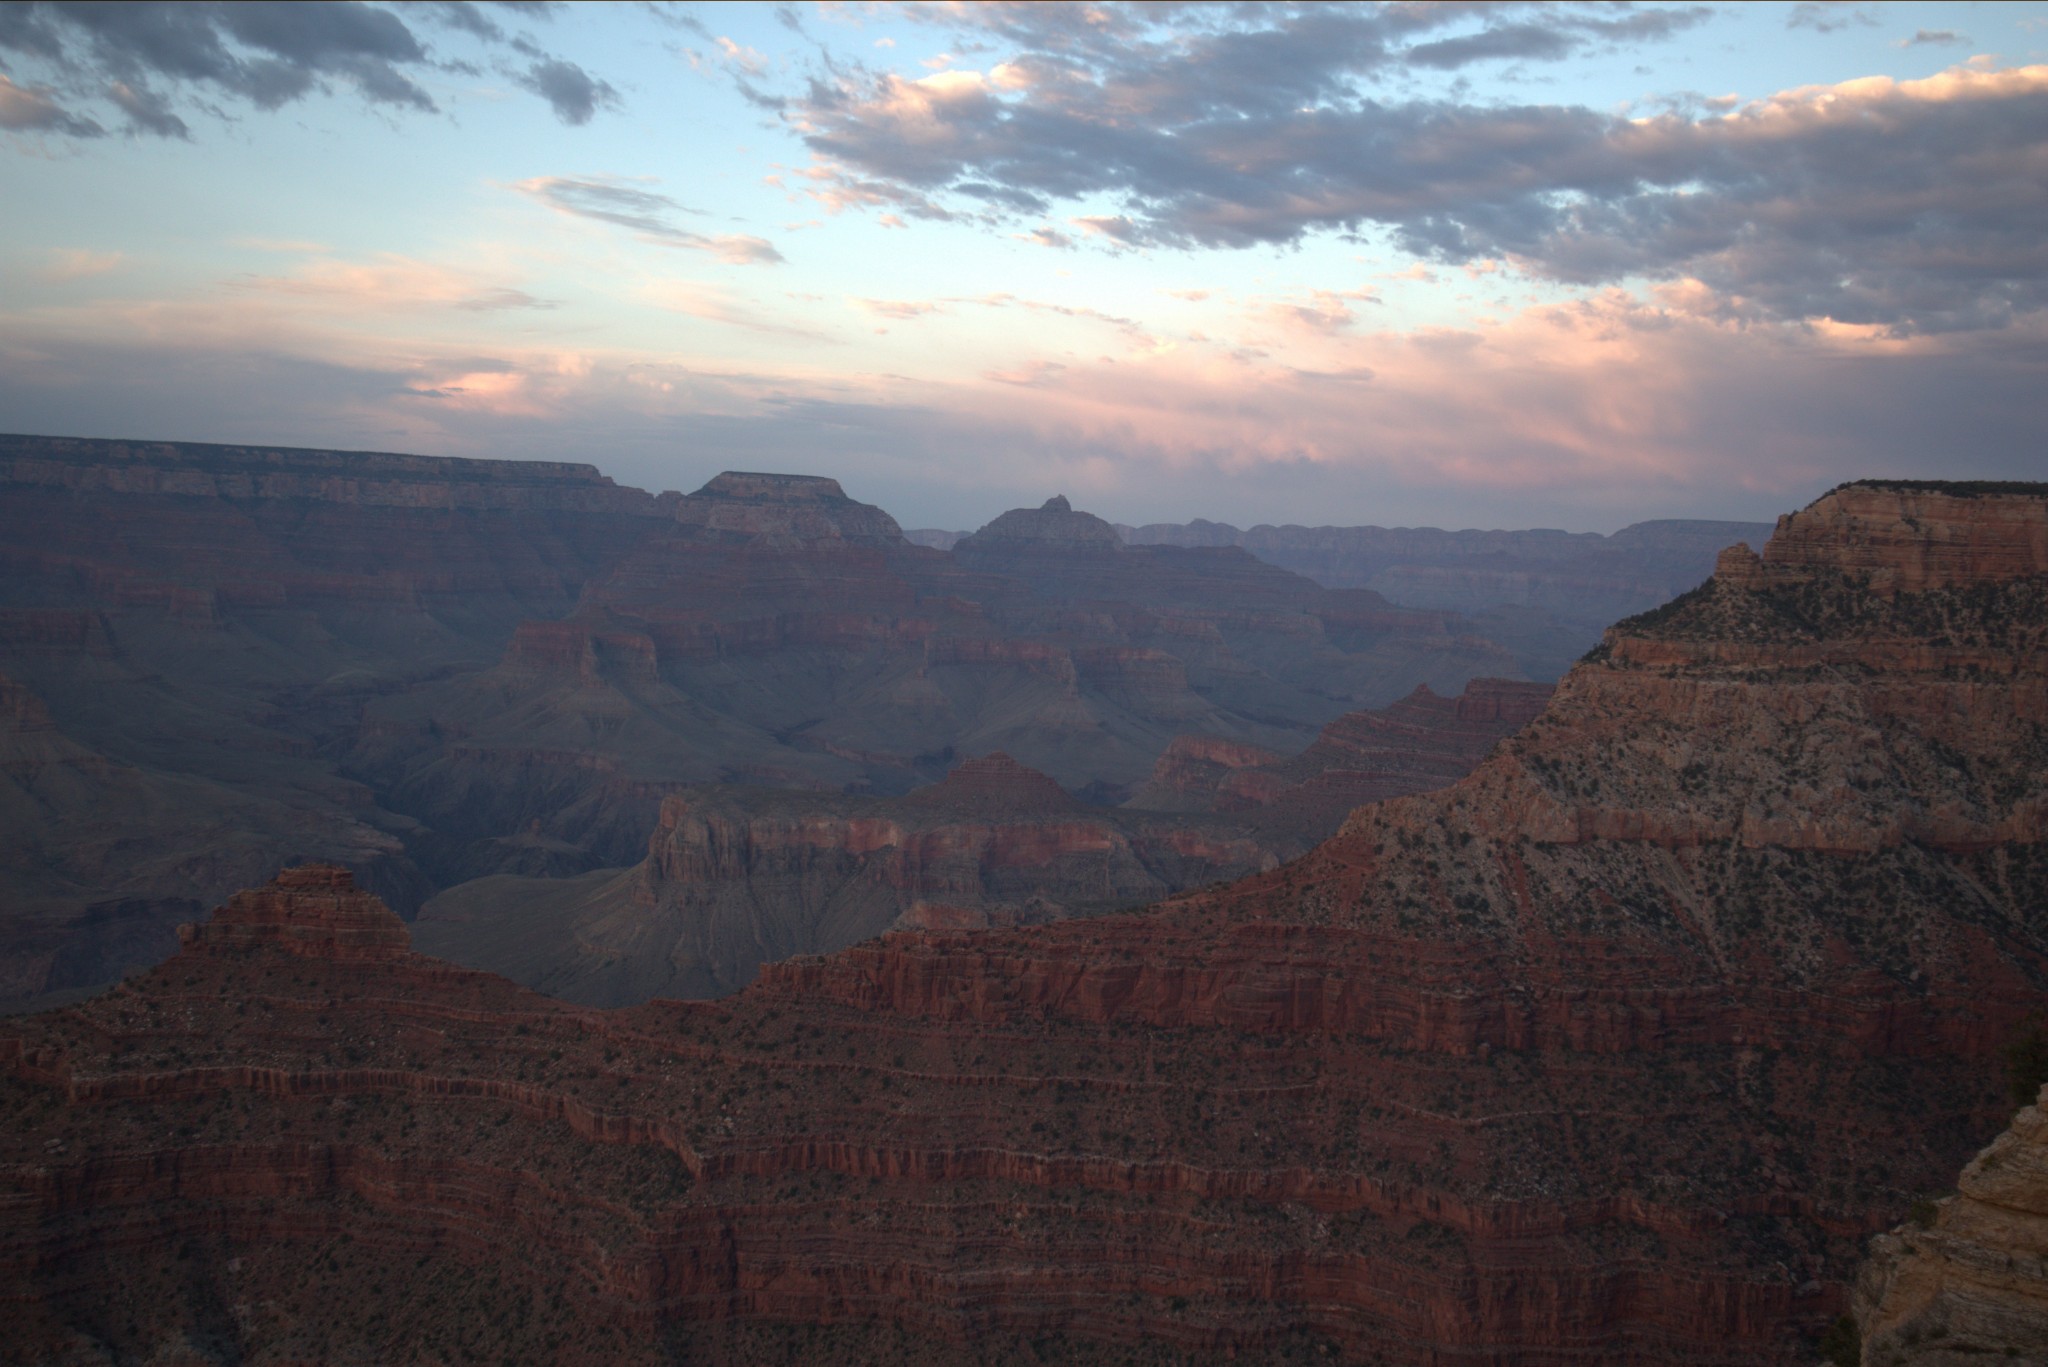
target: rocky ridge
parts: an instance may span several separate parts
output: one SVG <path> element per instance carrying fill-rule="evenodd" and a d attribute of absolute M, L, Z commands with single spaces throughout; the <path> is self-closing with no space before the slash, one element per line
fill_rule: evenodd
<path fill-rule="evenodd" d="M 1492 531 L 1423 528 L 1259 526 L 1248 529 L 1199 520 L 1192 523 L 1117 528 L 1127 543 L 1242 548 L 1263 561 L 1293 571 L 1332 588 L 1369 588 L 1403 604 L 1457 611 L 1472 619 L 1483 633 L 1512 647 L 1526 676 L 1545 681 L 1557 679 L 1615 620 L 1659 605 L 1707 576 L 1719 549 L 1742 540 L 1762 544 L 1772 531 L 1769 524 L 1700 520 L 1665 520 L 1634 524 L 1608 536 L 1552 530 Z"/>
<path fill-rule="evenodd" d="M 1995 1056 L 2048 990 L 2048 868 L 2039 827 L 2048 740 L 2048 582 L 1981 548 L 1967 583 L 1887 594 L 1870 565 L 1772 570 L 1769 547 L 1666 611 L 1620 624 L 1533 721 L 1452 788 L 1361 808 L 1336 838 L 1283 868 L 1133 912 L 1027 928 L 901 932 L 825 957 L 780 962 L 732 999 L 591 1013 L 417 956 L 375 966 L 203 943 L 99 1000 L 11 1024 L 0 1234 L 24 1342 L 52 1358 L 222 1336 L 230 1351 L 385 1352 L 401 1331 L 502 1353 L 654 1361 L 674 1342 L 755 1361 L 866 1353 L 923 1361 L 1238 1356 L 1437 1364 L 1801 1363 L 1844 1308 L 1862 1242 L 1939 1184 L 2007 1117 Z M 1928 538 L 1955 537 L 1976 513 L 1919 505 Z M 1789 535 L 1838 516 L 1841 493 L 1794 517 Z M 248 1325 L 207 1308 L 269 1306 Z"/>
<path fill-rule="evenodd" d="M 693 998 L 723 995 L 751 982 L 760 964 L 793 955 L 831 952 L 894 928 L 959 929 L 1037 924 L 1125 908 L 1273 867 L 1333 833 L 1359 802 L 1444 786 L 1476 767 L 1492 744 L 1534 716 L 1548 692 L 1543 686 L 1478 679 L 1458 698 L 1440 698 L 1425 689 L 1386 709 L 1341 717 L 1304 754 L 1289 759 L 1201 737 L 1178 738 L 1139 797 L 1116 809 L 1084 804 L 1048 777 L 999 752 L 961 762 L 943 780 L 896 799 L 709 786 L 667 795 L 640 863 L 578 877 L 490 876 L 446 890 L 423 907 L 415 931 L 427 951 L 587 1005 L 624 1006 L 654 996 Z"/>
<path fill-rule="evenodd" d="M 1041 582 L 1030 556 L 973 568 L 906 542 L 890 516 L 819 477 L 727 471 L 690 495 L 622 489 L 586 464 L 445 459 L 392 454 L 0 435 L 0 673 L 48 719 L 31 728 L 0 721 L 1 797 L 18 838 L 0 865 L 0 1011 L 90 988 L 171 951 L 175 924 L 286 863 L 340 861 L 408 918 L 436 891 L 485 875 L 574 876 L 639 860 L 667 793 L 713 782 L 895 796 L 937 780 L 962 756 L 1004 750 L 1103 803 L 1127 794 L 1174 735 L 1195 730 L 1293 751 L 1348 705 L 1387 700 L 1426 680 L 1446 690 L 1507 661 L 1450 614 L 1405 612 L 1374 598 L 1333 594 L 1241 556 L 1116 555 L 1099 573 Z"/>
<path fill-rule="evenodd" d="M 1545 685 L 1493 679 L 1473 679 L 1456 697 L 1442 697 L 1425 685 L 1385 708 L 1351 713 L 1330 723 L 1307 749 L 1293 758 L 1204 736 L 1176 737 L 1129 805 L 1156 810 L 1234 812 L 1264 809 L 1272 816 L 1305 809 L 1344 812 L 1363 803 L 1440 788 L 1468 774 L 1498 741 L 1539 715 L 1552 690 Z M 1318 836 L 1334 832 L 1312 819 L 1306 824 Z"/>

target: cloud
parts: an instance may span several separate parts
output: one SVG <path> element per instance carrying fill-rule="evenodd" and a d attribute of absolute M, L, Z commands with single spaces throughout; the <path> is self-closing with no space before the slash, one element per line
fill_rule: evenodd
<path fill-rule="evenodd" d="M 640 293 L 646 301 L 662 309 L 767 335 L 816 342 L 836 341 L 824 333 L 764 314 L 719 286 L 694 281 L 666 280 L 650 283 Z"/>
<path fill-rule="evenodd" d="M 488 282 L 473 272 L 385 252 L 367 260 L 347 260 L 322 255 L 280 275 L 243 274 L 228 282 L 231 289 L 260 295 L 322 300 L 327 315 L 395 313 L 442 309 L 473 313 L 520 309 L 552 310 L 557 304 L 512 287 Z"/>
<path fill-rule="evenodd" d="M 1492 26 L 1475 34 L 1414 45 L 1404 53 L 1408 62 L 1425 67 L 1454 68 L 1480 61 L 1518 59 L 1555 59 L 1569 54 L 1576 45 L 1573 36 L 1555 25 L 1532 22 Z"/>
<path fill-rule="evenodd" d="M 105 129 L 92 120 L 72 114 L 58 105 L 49 89 L 21 87 L 4 75 L 0 75 L 0 130 L 15 132 L 47 132 L 82 138 L 105 136 Z"/>
<path fill-rule="evenodd" d="M 1349 330 L 1360 320 L 1353 303 L 1379 303 L 1377 295 L 1369 290 L 1336 291 L 1316 290 L 1304 299 L 1285 300 L 1267 304 L 1259 309 L 1257 316 L 1277 325 L 1284 331 L 1318 337 L 1329 337 Z"/>
<path fill-rule="evenodd" d="M 897 513 L 931 525 L 975 525 L 1058 476 L 1094 510 L 1135 522 L 1202 515 L 1235 521 L 1612 527 L 1646 516 L 1771 516 L 1849 477 L 1928 474 L 1929 452 L 1941 452 L 1953 477 L 2024 478 L 2037 473 L 2038 365 L 2048 334 L 2038 319 L 2011 339 L 1968 334 L 1889 340 L 1838 330 L 1720 318 L 1691 309 L 1683 281 L 1656 305 L 1606 291 L 1574 305 L 1524 309 L 1485 332 L 1396 333 L 1357 326 L 1321 340 L 1314 366 L 1214 345 L 1104 360 L 1019 352 L 960 377 L 859 374 L 794 365 L 778 373 L 745 374 L 714 341 L 691 354 L 680 337 L 658 354 L 435 340 L 414 315 L 364 313 L 329 331 L 303 309 L 270 309 L 259 294 L 165 306 L 18 311 L 0 317 L 0 405 L 22 429 L 560 459 L 562 450 L 600 451 L 607 475 L 656 488 L 689 487 L 725 467 L 831 474 Z M 690 283 L 649 302 L 733 326 L 774 329 L 779 321 L 709 286 Z"/>
<path fill-rule="evenodd" d="M 1852 26 L 1876 27 L 1878 22 L 1873 12 L 1874 6 L 1852 0 L 1801 0 L 1792 9 L 1786 20 L 1787 28 L 1807 28 L 1822 33 L 1836 32 Z"/>
<path fill-rule="evenodd" d="M 1060 250 L 1071 250 L 1074 245 L 1074 238 L 1047 225 L 1042 225 L 1026 233 L 1014 235 L 1020 240 L 1027 241 L 1037 245 Z"/>
<path fill-rule="evenodd" d="M 747 234 L 704 234 L 681 228 L 671 221 L 672 215 L 694 213 L 670 198 L 630 181 L 604 176 L 568 177 L 541 176 L 518 182 L 511 187 L 564 215 L 603 222 L 632 230 L 641 241 L 707 252 L 730 264 L 774 264 L 785 259 L 767 239 Z"/>
<path fill-rule="evenodd" d="M 125 261 L 124 253 L 116 251 L 95 251 L 87 249 L 54 249 L 49 254 L 49 263 L 37 273 L 38 278 L 48 283 L 63 283 L 105 275 L 118 269 Z"/>
<path fill-rule="evenodd" d="M 158 92 L 145 88 L 135 88 L 122 81 L 113 81 L 108 88 L 108 98 L 126 115 L 129 130 L 167 138 L 189 139 L 190 131 L 184 120 L 171 111 L 168 100 Z"/>
<path fill-rule="evenodd" d="M 1409 253 L 1445 264 L 1504 257 L 1534 276 L 1587 286 L 1637 277 L 1699 279 L 1766 316 L 1879 324 L 1905 331 L 1997 327 L 2048 302 L 2048 240 L 2039 229 L 2048 206 L 2048 66 L 1998 71 L 1978 62 L 1918 82 L 1871 78 L 1793 90 L 1732 108 L 1701 104 L 1640 119 L 1569 105 L 1473 105 L 1442 97 L 1388 101 L 1362 93 L 1356 78 L 1399 59 L 1398 25 L 1427 22 L 1410 11 L 1288 10 L 1262 28 L 1167 31 L 1180 11 L 1117 11 L 1104 21 L 1117 43 L 1078 30 L 1073 6 L 989 14 L 1040 45 L 985 72 L 955 70 L 911 80 L 890 73 L 813 83 L 795 124 L 819 160 L 807 174 L 837 206 L 868 205 L 1001 222 L 1010 214 L 1041 216 L 1057 203 L 1120 205 L 1069 220 L 1085 236 L 1112 247 L 1235 248 L 1296 243 L 1309 234 L 1384 229 Z M 1608 21 L 1567 13 L 1534 29 L 1502 21 L 1435 43 L 1487 43 L 1498 53 L 1550 51 Z M 1662 10 L 1667 29 L 1691 13 Z"/>
<path fill-rule="evenodd" d="M 442 3 L 393 9 L 352 0 L 321 0 L 317 3 L 262 0 L 222 3 L 133 0 L 119 4 L 28 3 L 0 6 L 0 52 L 38 71 L 75 104 L 102 104 L 122 113 L 129 133 L 187 139 L 191 129 L 180 109 L 222 114 L 237 105 L 268 113 L 316 92 L 346 89 L 368 104 L 396 111 L 433 113 L 439 106 L 422 81 L 436 69 L 475 71 L 469 62 L 442 59 L 407 20 L 426 19 L 489 50 L 501 48 L 531 59 L 523 69 L 507 71 L 516 83 L 542 96 L 566 123 L 585 123 L 596 109 L 617 102 L 613 88 L 569 62 L 543 52 L 530 38 L 508 36 L 492 17 L 468 3 Z M 84 138 L 104 130 L 82 113 L 42 125 L 46 130 Z M 516 4 L 497 7 L 530 18 L 544 17 L 552 7 Z"/>
<path fill-rule="evenodd" d="M 587 124 L 599 108 L 617 108 L 620 102 L 616 91 L 607 83 L 592 77 L 576 64 L 563 60 L 550 58 L 536 61 L 517 79 L 519 84 L 545 98 L 563 123 L 573 126 Z"/>
<path fill-rule="evenodd" d="M 719 36 L 714 40 L 727 62 L 751 76 L 758 76 L 767 69 L 767 59 L 759 52 L 752 48 L 738 43 L 728 37 Z"/>
<path fill-rule="evenodd" d="M 889 300 L 855 297 L 848 300 L 852 305 L 866 312 L 893 319 L 906 320 L 943 311 L 943 306 L 933 301 L 913 301 Z"/>
<path fill-rule="evenodd" d="M 1931 30 L 1923 28 L 1918 30 L 1909 38 L 1899 40 L 1893 45 L 1903 48 L 1922 46 L 1955 45 L 1967 44 L 1970 40 L 1967 36 L 1951 30 Z"/>

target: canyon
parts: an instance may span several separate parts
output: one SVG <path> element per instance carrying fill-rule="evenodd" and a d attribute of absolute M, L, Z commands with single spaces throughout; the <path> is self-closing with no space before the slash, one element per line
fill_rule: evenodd
<path fill-rule="evenodd" d="M 1423 684 L 1453 694 L 1471 677 L 1516 673 L 1515 659 L 1452 611 L 1405 609 L 1366 589 L 1328 589 L 1230 548 L 1125 547 L 1106 522 L 1055 501 L 1006 514 L 955 554 L 910 544 L 889 515 L 818 476 L 725 472 L 691 494 L 621 488 L 589 465 L 0 435 L 0 796 L 13 840 L 0 868 L 0 1009 L 20 1010 L 88 992 L 173 951 L 175 925 L 286 864 L 317 859 L 345 865 L 407 919 L 442 891 L 491 875 L 572 879 L 640 861 L 669 795 L 717 784 L 889 799 L 937 782 L 963 761 L 1002 751 L 1101 808 L 1127 801 L 1177 735 L 1196 734 L 1291 755 L 1344 713 L 1389 704 Z M 1101 552 L 1075 555 L 1075 528 Z"/>
<path fill-rule="evenodd" d="M 929 914 L 830 954 L 779 958 L 733 996 L 595 1010 L 418 953 L 399 918 L 338 865 L 290 869 L 184 930 L 176 957 L 87 1001 L 0 1023 L 0 1255 L 14 1345 L 34 1359 L 328 1360 L 410 1353 L 587 1361 L 1344 1361 L 1412 1364 L 1804 1363 L 1850 1305 L 1866 1244 L 1953 1176 L 2011 1117 L 1999 1060 L 2048 995 L 2048 489 L 1870 483 L 1844 486 L 1782 520 L 1762 551 L 1731 546 L 1699 588 L 1613 627 L 1546 700 L 1478 687 L 1456 702 L 1417 693 L 1318 742 L 1364 754 L 1407 717 L 1542 708 L 1450 786 L 1372 801 L 1300 858 L 1135 909 L 1061 920 Z M 1259 811 L 1263 784 L 1229 777 L 1289 763 L 1253 738 L 1162 754 L 1140 786 L 1202 818 Z M 984 758 L 938 805 L 1052 819 L 1072 793 Z M 2011 1208 L 2001 1172 L 2033 1172 L 2038 1112 L 1957 1197 Z M 663 811 L 680 873 L 724 848 L 687 799 Z M 1917 1254 L 1970 1263 L 1966 1207 L 1950 1204 Z M 1054 507 L 1043 541 L 1095 540 Z"/>
<path fill-rule="evenodd" d="M 1475 768 L 1492 746 L 1540 712 L 1548 687 L 1479 678 L 1453 699 L 1423 687 L 1385 709 L 1346 713 L 1292 759 L 1199 734 L 1175 738 L 1138 794 L 1117 808 L 1084 805 L 1051 779 L 999 751 L 961 764 L 937 783 L 896 798 L 707 785 L 669 792 L 639 864 L 570 877 L 486 876 L 447 889 L 421 907 L 414 933 L 426 951 L 586 1005 L 623 1006 L 652 997 L 715 997 L 747 985 L 764 962 L 839 949 L 891 929 L 1033 924 L 1125 908 L 1274 867 L 1334 833 L 1359 802 L 1442 787 Z"/>
<path fill-rule="evenodd" d="M 1462 613 L 1480 633 L 1509 647 L 1527 678 L 1555 680 L 1617 620 L 1660 605 L 1706 578 L 1720 549 L 1739 542 L 1761 544 L 1771 531 L 1769 524 L 1697 519 L 1638 522 L 1609 535 L 1554 530 L 1450 530 L 1431 528 L 1256 526 L 1250 529 L 1199 519 L 1186 524 L 1115 525 L 1126 544 L 1243 549 L 1263 562 L 1297 573 L 1329 588 L 1368 588 L 1402 604 Z M 950 549 L 968 534 L 916 528 L 905 535 L 921 544 Z"/>

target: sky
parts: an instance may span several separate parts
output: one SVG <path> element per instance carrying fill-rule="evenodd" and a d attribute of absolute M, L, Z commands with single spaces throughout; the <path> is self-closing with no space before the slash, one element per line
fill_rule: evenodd
<path fill-rule="evenodd" d="M 1115 521 L 1614 528 L 1649 517 L 1771 518 L 1858 476 L 2048 478 L 2048 4 L 720 5 L 0 4 L 0 431 L 588 461 L 626 485 L 690 491 L 724 468 L 826 474 L 909 525 L 967 529 L 1056 493 Z"/>

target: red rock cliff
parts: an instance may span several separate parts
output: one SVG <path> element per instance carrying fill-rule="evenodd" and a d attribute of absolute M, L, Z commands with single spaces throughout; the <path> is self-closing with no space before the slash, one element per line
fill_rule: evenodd
<path fill-rule="evenodd" d="M 831 956 L 772 965 L 755 988 L 723 1003 L 580 1012 L 413 956 L 375 965 L 197 943 L 163 969 L 93 1002 L 9 1026 L 0 1246 L 26 1352 L 137 1355 L 210 1331 L 253 1357 L 310 1339 L 374 1356 L 475 1318 L 482 1352 L 652 1361 L 673 1349 L 787 1362 L 827 1355 L 970 1360 L 1006 1351 L 1098 1362 L 1136 1351 L 1432 1364 L 1807 1363 L 1812 1339 L 1841 1313 L 1865 1236 L 1890 1226 L 2006 1121 L 1998 1050 L 2048 992 L 2048 855 L 2038 827 L 2048 776 L 2048 580 L 1994 569 L 1947 587 L 1896 590 L 1846 546 L 1837 562 L 1725 574 L 1669 610 L 1620 624 L 1535 719 L 1456 785 L 1363 808 L 1331 842 L 1285 868 L 1133 913 L 1024 929 L 898 934 Z M 208 1307 L 265 1306 L 245 1323 Z"/>

